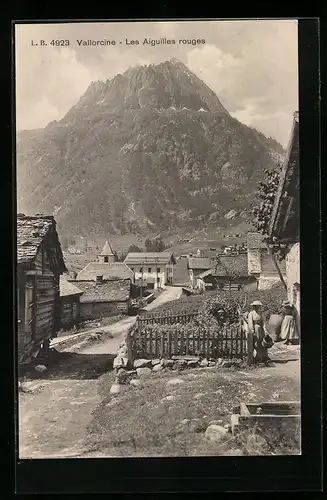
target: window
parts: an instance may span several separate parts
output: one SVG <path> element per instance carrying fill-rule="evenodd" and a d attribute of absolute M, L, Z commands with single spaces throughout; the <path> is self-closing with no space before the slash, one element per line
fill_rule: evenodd
<path fill-rule="evenodd" d="M 148 273 L 151 273 L 152 272 L 152 268 L 150 266 L 148 269 Z"/>
<path fill-rule="evenodd" d="M 104 262 L 108 263 L 108 256 L 105 256 L 104 258 Z"/>
<path fill-rule="evenodd" d="M 160 273 L 160 267 L 157 268 L 157 273 Z"/>

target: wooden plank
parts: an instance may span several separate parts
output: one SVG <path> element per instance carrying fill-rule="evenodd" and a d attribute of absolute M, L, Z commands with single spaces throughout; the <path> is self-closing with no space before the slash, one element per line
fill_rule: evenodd
<path fill-rule="evenodd" d="M 172 354 L 171 349 L 172 351 L 172 336 L 170 328 L 168 331 L 168 358 L 170 358 Z"/>
<path fill-rule="evenodd" d="M 174 354 L 177 355 L 178 355 L 178 331 L 175 327 L 173 334 L 174 338 Z"/>
<path fill-rule="evenodd" d="M 160 357 L 163 358 L 164 356 L 164 332 L 162 331 L 161 330 L 160 346 Z"/>

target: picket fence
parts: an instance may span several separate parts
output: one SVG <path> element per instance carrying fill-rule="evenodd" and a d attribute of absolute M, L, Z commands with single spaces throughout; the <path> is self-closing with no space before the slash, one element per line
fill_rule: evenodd
<path fill-rule="evenodd" d="M 220 358 L 229 359 L 233 358 L 244 359 L 247 355 L 247 340 L 239 325 L 232 325 L 220 329 L 206 328 L 191 329 L 186 333 L 183 328 L 169 326 L 166 331 L 163 327 L 159 327 L 157 332 L 154 327 L 148 327 L 138 321 L 130 331 L 130 342 L 133 359 L 140 358 L 152 359 L 161 358 L 169 358 L 173 356 L 198 356 L 209 359 L 216 359 Z"/>

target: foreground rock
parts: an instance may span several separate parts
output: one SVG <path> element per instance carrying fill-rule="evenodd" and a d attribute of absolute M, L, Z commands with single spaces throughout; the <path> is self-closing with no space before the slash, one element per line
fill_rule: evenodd
<path fill-rule="evenodd" d="M 220 442 L 226 435 L 228 431 L 223 427 L 219 425 L 211 424 L 206 430 L 205 434 L 205 438 L 211 441 L 212 442 Z"/>
<path fill-rule="evenodd" d="M 152 361 L 148 359 L 135 359 L 133 363 L 134 368 L 141 368 L 145 367 L 150 368 L 152 365 Z"/>
<path fill-rule="evenodd" d="M 151 375 L 151 369 L 146 367 L 139 367 L 141 368 L 137 368 L 136 370 L 138 377 L 146 377 Z"/>

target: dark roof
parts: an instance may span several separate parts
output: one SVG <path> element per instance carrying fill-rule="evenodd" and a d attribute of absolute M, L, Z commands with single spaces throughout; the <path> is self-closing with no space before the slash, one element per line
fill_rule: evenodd
<path fill-rule="evenodd" d="M 267 248 L 265 243 L 264 242 L 264 238 L 262 234 L 257 232 L 248 232 L 247 235 L 247 248 L 248 250 L 252 249 L 256 249 Z"/>
<path fill-rule="evenodd" d="M 156 265 L 154 264 L 159 264 L 166 265 L 170 263 L 176 263 L 175 259 L 173 254 L 169 252 L 129 252 L 124 261 L 128 266 L 134 265 L 151 264 Z"/>
<path fill-rule="evenodd" d="M 93 280 L 95 281 L 97 276 L 102 276 L 104 280 L 127 279 L 133 279 L 134 274 L 126 264 L 122 262 L 106 263 L 94 262 L 90 262 L 86 267 L 77 274 L 76 279 L 79 280 L 87 280 L 85 281 Z"/>
<path fill-rule="evenodd" d="M 42 215 L 32 216 L 27 216 L 23 214 L 17 214 L 17 260 L 18 264 L 32 264 L 42 243 L 43 243 L 46 238 L 56 250 L 55 255 L 52 255 L 52 264 L 62 273 L 67 271 L 56 227 L 56 222 L 53 216 L 46 216 Z"/>
<path fill-rule="evenodd" d="M 187 260 L 187 265 L 189 269 L 202 269 L 204 270 L 209 269 L 212 267 L 213 263 L 212 259 L 208 257 L 189 257 Z"/>
<path fill-rule="evenodd" d="M 77 295 L 82 295 L 83 291 L 78 288 L 66 279 L 61 276 L 60 279 L 60 297 L 63 297 Z"/>
<path fill-rule="evenodd" d="M 282 171 L 279 185 L 272 213 L 269 231 L 269 238 L 284 243 L 295 242 L 299 240 L 299 122 L 297 111 L 294 115 L 292 130 L 285 160 Z"/>
<path fill-rule="evenodd" d="M 199 277 L 203 277 L 211 275 L 217 277 L 245 277 L 249 276 L 248 269 L 247 254 L 239 254 L 237 255 L 220 255 L 217 259 L 216 265 L 212 267 L 208 270 L 200 274 Z"/>
<path fill-rule="evenodd" d="M 116 280 L 106 281 L 99 283 L 92 281 L 74 281 L 73 283 L 79 287 L 84 293 L 81 297 L 81 303 L 90 302 L 104 302 L 127 301 L 130 297 L 130 293 L 131 283 L 129 279 L 124 280 Z"/>

